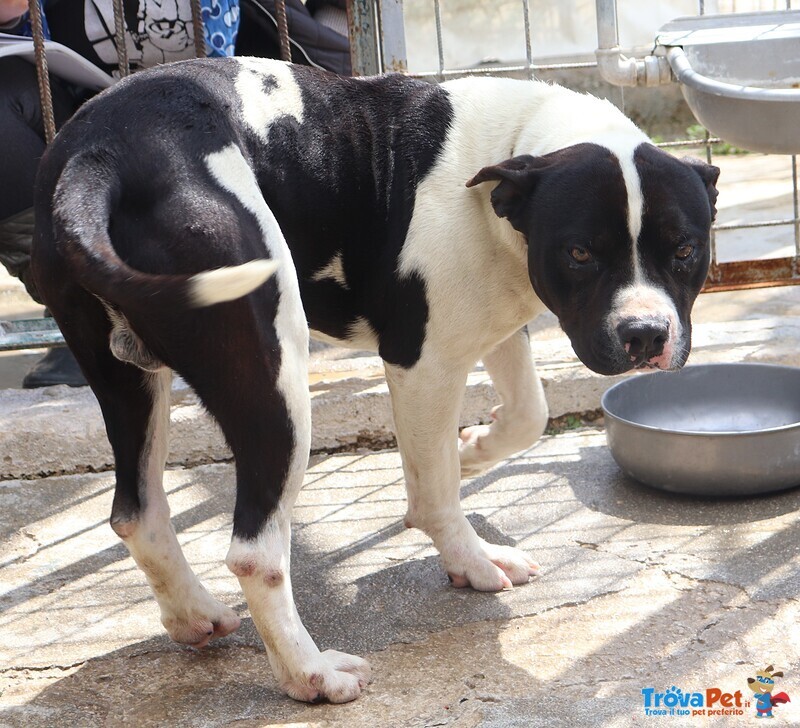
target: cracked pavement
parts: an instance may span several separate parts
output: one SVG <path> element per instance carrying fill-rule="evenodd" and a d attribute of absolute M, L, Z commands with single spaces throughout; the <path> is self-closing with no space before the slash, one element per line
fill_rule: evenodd
<path fill-rule="evenodd" d="M 800 528 L 798 490 L 757 498 L 713 501 L 665 494 L 636 484 L 621 473 L 608 452 L 602 429 L 582 429 L 544 438 L 538 445 L 462 486 L 463 504 L 477 530 L 486 540 L 517 545 L 531 552 L 543 567 L 529 585 L 493 595 L 451 588 L 425 535 L 403 527 L 405 499 L 399 455 L 392 450 L 314 456 L 295 514 L 292 577 L 299 611 L 318 645 L 367 656 L 376 679 L 357 702 L 342 706 L 299 704 L 279 694 L 236 582 L 223 563 L 230 534 L 234 471 L 227 462 L 167 471 L 166 481 L 175 526 L 189 561 L 211 592 L 245 617 L 240 631 L 200 652 L 171 643 L 160 626 L 157 608 L 143 577 L 107 524 L 114 482 L 111 472 L 0 482 L 0 610 L 0 726 L 222 726 L 299 725 L 322 726 L 627 726 L 644 724 L 642 688 L 698 690 L 715 687 L 749 696 L 746 678 L 770 662 L 787 674 L 780 687 L 798 700 L 776 710 L 780 723 L 800 725 Z M 739 717 L 669 720 L 669 725 L 743 725 L 753 721 L 754 709 Z"/>

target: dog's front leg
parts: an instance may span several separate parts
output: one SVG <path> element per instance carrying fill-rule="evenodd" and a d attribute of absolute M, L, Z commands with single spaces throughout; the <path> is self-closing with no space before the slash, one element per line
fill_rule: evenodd
<path fill-rule="evenodd" d="M 387 380 L 391 393 L 398 444 L 402 457 L 408 496 L 407 527 L 418 527 L 430 536 L 441 555 L 443 564 L 454 586 L 461 587 L 469 585 L 480 591 L 496 591 L 527 582 L 539 566 L 520 550 L 512 547 L 489 544 L 478 536 L 462 511 L 459 498 L 460 468 L 457 440 L 458 419 L 467 373 L 467 368 L 456 368 L 428 356 L 410 369 L 386 364 Z"/>
<path fill-rule="evenodd" d="M 543 389 L 532 360 L 527 329 L 522 329 L 501 343 L 482 360 L 503 403 L 492 410 L 493 422 L 489 425 L 478 425 L 465 428 L 461 431 L 458 443 L 462 477 L 475 477 L 501 460 L 529 447 L 541 437 L 547 424 L 548 408 Z"/>

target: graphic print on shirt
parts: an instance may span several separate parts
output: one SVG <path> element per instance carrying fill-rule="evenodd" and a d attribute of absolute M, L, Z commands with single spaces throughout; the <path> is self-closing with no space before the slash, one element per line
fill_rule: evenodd
<path fill-rule="evenodd" d="M 126 44 L 130 65 L 132 70 L 193 57 L 193 30 L 189 0 L 139 0 L 134 25 L 129 9 L 131 4 L 126 2 Z M 101 61 L 108 64 L 116 64 L 118 59 L 113 39 L 115 26 L 112 3 L 85 0 L 85 33 Z"/>

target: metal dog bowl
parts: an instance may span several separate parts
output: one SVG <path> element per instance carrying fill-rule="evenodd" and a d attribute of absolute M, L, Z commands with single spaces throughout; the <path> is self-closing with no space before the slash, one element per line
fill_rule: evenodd
<path fill-rule="evenodd" d="M 712 364 L 687 367 L 679 372 L 642 375 L 627 379 L 610 388 L 602 398 L 608 444 L 615 459 L 623 470 L 638 481 L 668 491 L 701 495 L 728 496 L 764 493 L 800 485 L 800 368 L 762 364 Z"/>
<path fill-rule="evenodd" d="M 740 13 L 679 18 L 662 27 L 656 38 L 657 45 L 667 48 L 667 57 L 673 72 L 681 84 L 684 96 L 695 117 L 709 130 L 732 144 L 758 152 L 786 154 L 800 154 L 800 10 L 770 12 Z"/>

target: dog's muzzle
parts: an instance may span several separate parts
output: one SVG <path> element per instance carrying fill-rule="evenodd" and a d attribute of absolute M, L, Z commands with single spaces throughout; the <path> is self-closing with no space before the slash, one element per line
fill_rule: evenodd
<path fill-rule="evenodd" d="M 637 368 L 644 367 L 667 369 L 671 368 L 672 353 L 668 344 L 670 337 L 670 322 L 665 319 L 647 319 L 625 318 L 617 325 L 616 330 L 619 341 L 632 365 Z"/>

